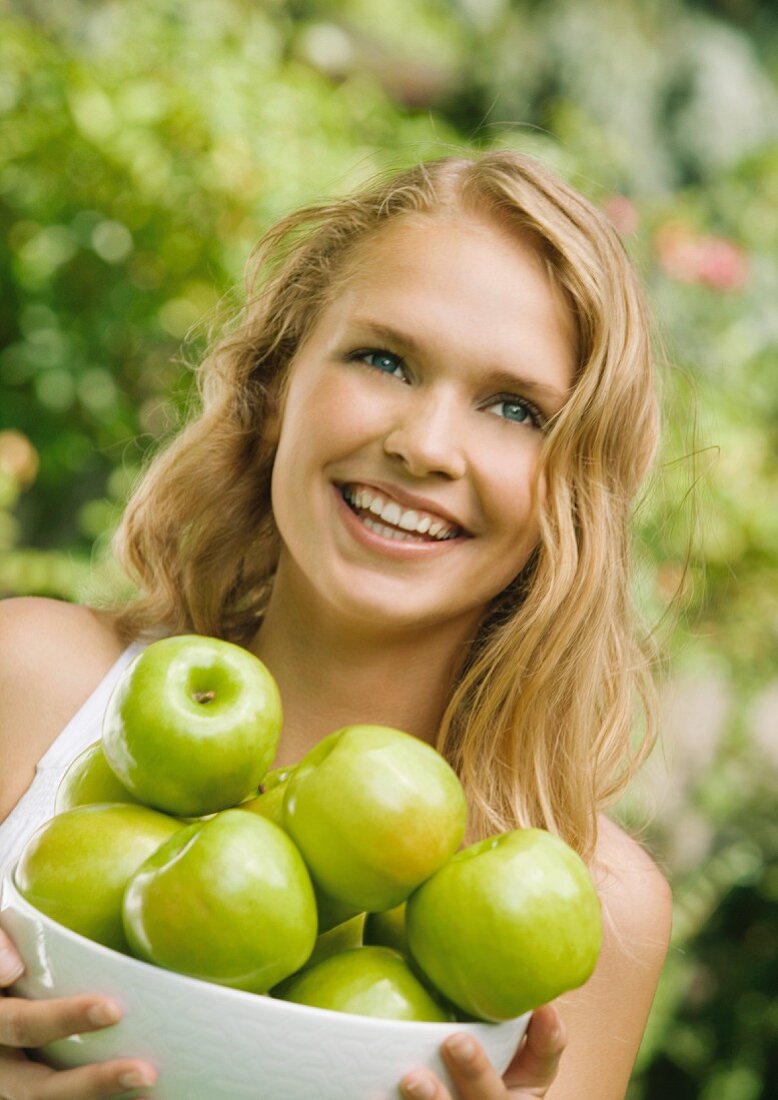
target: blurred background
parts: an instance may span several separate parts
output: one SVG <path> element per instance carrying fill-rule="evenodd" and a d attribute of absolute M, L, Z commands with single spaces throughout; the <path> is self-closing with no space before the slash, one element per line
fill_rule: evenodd
<path fill-rule="evenodd" d="M 213 313 L 234 303 L 250 249 L 268 223 L 303 202 L 349 190 L 378 170 L 470 148 L 511 147 L 534 154 L 559 171 L 609 214 L 643 276 L 657 319 L 657 355 L 664 363 L 665 443 L 656 474 L 636 511 L 637 595 L 670 658 L 663 688 L 663 742 L 613 815 L 638 834 L 672 880 L 676 907 L 673 943 L 628 1099 L 761 1100 L 778 1096 L 778 820 L 775 814 L 778 754 L 778 8 L 764 0 L 201 0 L 0 2 L 0 595 L 35 594 L 85 601 L 122 587 L 107 553 L 110 536 L 141 465 L 180 421 Z"/>

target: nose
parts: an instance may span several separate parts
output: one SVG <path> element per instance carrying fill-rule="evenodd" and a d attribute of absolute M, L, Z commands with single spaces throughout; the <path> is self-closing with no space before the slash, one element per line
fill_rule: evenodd
<path fill-rule="evenodd" d="M 384 446 L 386 454 L 401 459 L 409 473 L 417 477 L 439 474 L 453 480 L 462 477 L 466 470 L 466 461 L 463 434 L 457 418 L 453 394 L 446 397 L 430 392 L 426 395 L 415 394 L 405 407 L 397 413 L 396 420 L 385 437 Z"/>

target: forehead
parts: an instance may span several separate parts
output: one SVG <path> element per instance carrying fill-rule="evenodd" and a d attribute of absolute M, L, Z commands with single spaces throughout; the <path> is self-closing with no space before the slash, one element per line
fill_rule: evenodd
<path fill-rule="evenodd" d="M 550 276 L 543 258 L 530 240 L 481 220 L 462 215 L 456 217 L 410 218 L 391 223 L 358 247 L 351 258 L 322 320 L 333 336 L 342 335 L 358 320 L 369 319 L 418 337 L 418 344 L 448 355 L 454 352 L 476 365 L 489 361 L 489 366 L 530 368 L 554 376 L 554 382 L 566 390 L 571 385 L 575 367 L 576 323 L 563 293 Z"/>

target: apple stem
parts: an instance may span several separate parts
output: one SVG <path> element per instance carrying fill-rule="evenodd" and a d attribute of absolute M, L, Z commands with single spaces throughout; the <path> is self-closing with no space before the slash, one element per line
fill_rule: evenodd
<path fill-rule="evenodd" d="M 205 704 L 212 701 L 215 697 L 216 693 L 213 691 L 207 691 L 205 692 L 195 692 L 193 697 L 197 703 Z"/>

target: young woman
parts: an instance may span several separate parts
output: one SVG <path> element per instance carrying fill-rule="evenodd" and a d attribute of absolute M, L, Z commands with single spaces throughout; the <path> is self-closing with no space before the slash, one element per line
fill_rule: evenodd
<path fill-rule="evenodd" d="M 14 847 L 52 812 L 51 794 L 70 754 L 99 735 L 95 707 L 138 646 L 156 637 L 191 631 L 241 643 L 267 663 L 281 689 L 286 719 L 277 764 L 293 763 L 330 730 L 363 720 L 401 728 L 436 746 L 458 771 L 471 804 L 467 843 L 495 832 L 533 824 L 557 832 L 587 859 L 602 899 L 606 931 L 600 963 L 587 985 L 537 1012 L 508 1072 L 501 1079 L 478 1047 L 462 1062 L 445 1050 L 461 1099 L 622 1100 L 668 946 L 671 904 L 667 883 L 645 851 L 601 812 L 624 787 L 651 741 L 655 724 L 648 649 L 637 637 L 629 589 L 629 507 L 656 453 L 657 409 L 647 316 L 639 284 L 616 233 L 598 209 L 530 157 L 501 151 L 429 161 L 347 197 L 294 212 L 265 234 L 250 270 L 246 310 L 201 366 L 202 409 L 150 467 L 127 508 L 115 548 L 139 595 L 122 607 L 98 610 L 31 598 L 0 604 L 2 679 L 0 816 L 15 824 Z M 115 1096 L 152 1067 L 129 1060 L 54 1073 L 23 1054 L 51 1038 L 115 1021 L 104 998 L 88 996 L 34 1004 L 10 996 L 0 1003 L 0 1096 L 39 1100 Z M 419 1070 L 403 1079 L 403 1096 L 447 1099 L 443 1084 Z M 648 734 L 640 750 L 631 743 L 635 699 L 641 700 Z M 21 962 L 7 939 L 6 987 Z M 24 804 L 51 771 L 46 795 Z"/>

